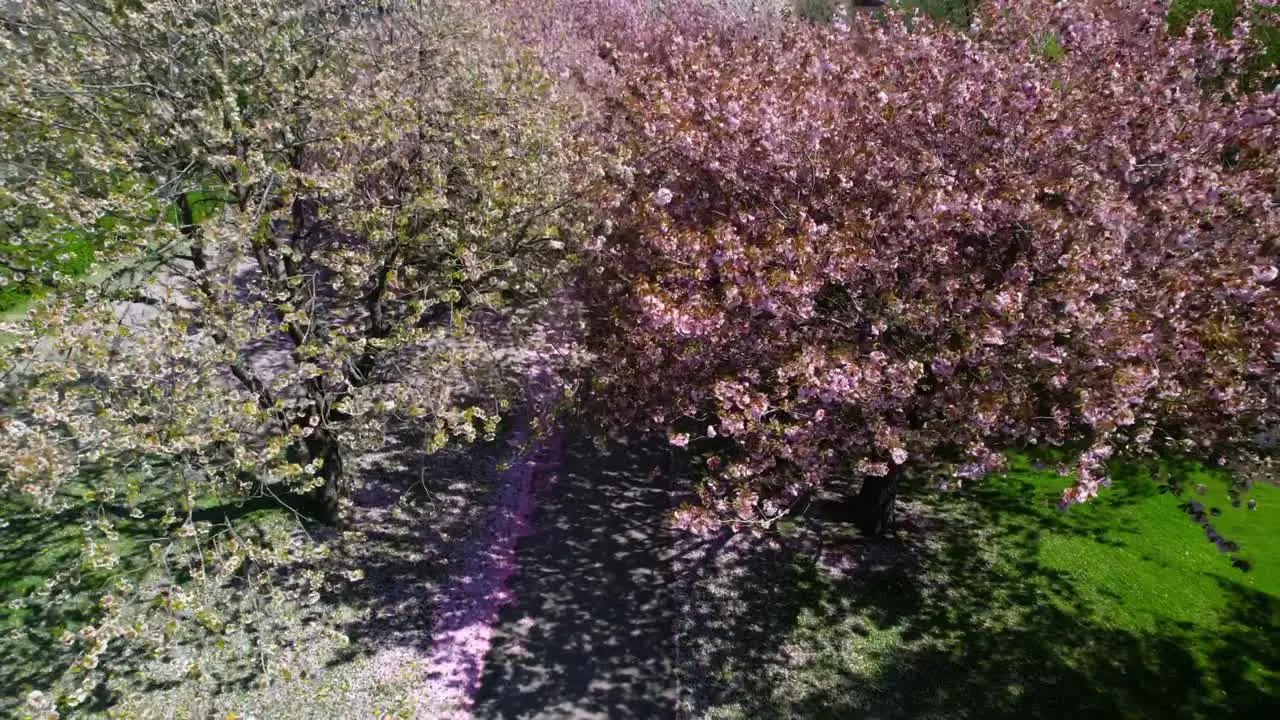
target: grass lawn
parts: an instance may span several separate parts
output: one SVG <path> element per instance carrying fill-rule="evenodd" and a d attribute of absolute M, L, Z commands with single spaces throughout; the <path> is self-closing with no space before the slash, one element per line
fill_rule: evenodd
<path fill-rule="evenodd" d="M 144 592 L 170 578 L 186 585 L 189 571 L 180 567 L 189 555 L 172 552 L 154 553 L 173 544 L 172 527 L 163 517 L 166 506 L 181 506 L 181 493 L 175 488 L 168 492 L 130 482 L 135 489 L 108 498 L 91 492 L 88 486 L 74 483 L 62 488 L 58 499 L 63 508 L 54 514 L 34 508 L 25 498 L 14 495 L 0 497 L 0 628 L 0 715 L 12 712 L 32 689 L 47 690 L 55 684 L 82 647 L 64 647 L 58 638 L 65 630 L 74 633 L 101 616 L 94 598 L 108 590 L 131 598 L 134 591 L 119 591 L 119 581 L 128 581 Z M 240 537 L 252 538 L 273 547 L 285 547 L 296 526 L 291 515 L 272 500 L 222 501 L 211 497 L 193 508 L 193 520 L 232 523 Z M 104 666 L 142 670 L 151 662 L 155 671 L 167 658 L 146 658 L 117 643 L 103 659 Z M 86 537 L 111 546 L 123 558 L 119 567 L 98 570 L 82 561 Z M 110 694 L 101 693 L 77 709 L 79 716 L 94 715 L 112 701 Z M 208 649 L 179 647 L 177 653 L 196 652 L 212 658 L 229 634 L 215 637 Z M 119 535 L 105 536 L 93 523 L 97 517 L 111 518 Z M 58 584 L 53 593 L 43 590 L 46 582 L 60 573 L 76 579 Z M 157 574 L 161 566 L 170 566 L 171 573 Z M 246 655 L 242 662 L 252 666 L 252 656 Z M 195 592 L 209 592 L 202 586 Z"/>
<path fill-rule="evenodd" d="M 141 640 L 113 642 L 98 669 L 111 671 L 106 686 L 77 708 L 62 707 L 63 717 L 168 718 L 194 719 L 252 715 L 261 718 L 409 718 L 409 688 L 421 681 L 421 664 L 381 659 L 381 651 L 402 647 L 427 649 L 433 628 L 432 604 L 440 588 L 462 569 L 444 538 L 464 538 L 483 520 L 494 466 L 507 447 L 506 438 L 478 447 L 451 446 L 410 467 L 420 445 L 388 443 L 363 482 L 350 533 L 307 522 L 306 531 L 329 550 L 322 559 L 303 555 L 302 525 L 275 497 L 207 497 L 196 501 L 191 518 L 214 526 L 200 553 L 192 553 L 192 541 L 175 539 L 176 522 L 166 522 L 166 507 L 176 506 L 177 523 L 185 517 L 180 477 L 160 473 L 149 480 L 125 470 L 66 484 L 59 493 L 60 512 L 37 511 L 24 496 L 0 495 L 0 717 L 10 717 L 30 691 L 72 687 L 79 676 L 64 673 L 84 645 L 62 646 L 62 631 L 76 632 L 102 614 L 91 598 L 125 578 L 136 587 L 117 593 L 132 600 L 131 614 L 147 602 L 159 590 L 186 590 L 201 606 L 218 610 L 223 619 L 212 628 L 179 614 L 175 624 L 151 612 L 149 624 L 173 639 L 161 654 L 146 653 Z M 271 562 L 259 562 L 253 577 L 270 580 L 265 586 L 249 581 L 248 563 L 222 580 L 213 569 L 203 583 L 194 578 L 196 568 L 217 567 L 211 540 L 227 541 L 230 527 Z M 80 563 L 86 536 L 113 546 L 122 558 L 120 567 L 90 571 Z M 325 582 L 319 597 L 298 603 L 293 592 L 319 573 Z M 65 570 L 79 575 L 77 584 L 42 593 L 46 580 Z M 319 511 L 313 498 L 283 495 L 291 507 L 310 517 Z M 108 538 L 85 521 L 104 515 L 115 521 L 118 537 Z M 118 489 L 110 498 L 100 490 L 106 486 Z M 275 589 L 286 591 L 277 605 Z"/>
<path fill-rule="evenodd" d="M 94 261 L 94 254 L 98 247 L 98 242 L 88 233 L 68 233 L 63 239 L 63 244 L 52 250 L 40 260 L 51 262 L 56 269 L 64 275 L 73 277 L 84 274 Z M 47 291 L 47 287 L 38 283 L 23 282 L 0 286 L 0 313 L 7 313 L 20 310 L 26 306 L 33 297 L 37 297 Z M 16 251 L 10 243 L 0 242 L 0 255 Z"/>
<path fill-rule="evenodd" d="M 95 262 L 95 253 L 103 246 L 103 238 L 97 232 L 68 232 L 63 237 L 60 245 L 48 249 L 44 256 L 30 259 L 49 263 L 50 267 L 68 278 L 77 278 L 88 272 Z M 43 296 L 55 289 L 35 279 L 28 279 L 21 282 L 13 282 L 0 287 L 0 320 L 15 318 L 23 314 L 32 300 Z M 197 223 L 203 222 L 215 213 L 223 200 L 214 191 L 195 191 L 189 194 L 194 218 Z M 9 253 L 18 254 L 19 248 L 0 238 L 0 256 Z M 164 211 L 166 221 L 176 225 L 180 221 L 176 207 L 170 207 Z M 111 232 L 108 226 L 102 233 Z"/>
<path fill-rule="evenodd" d="M 1168 464 L 1154 476 L 1181 482 L 1186 489 L 1180 498 L 1143 468 L 1116 467 L 1114 485 L 1098 501 L 1062 512 L 1055 504 L 1067 480 L 1025 456 L 1018 456 L 1007 475 L 959 492 L 919 498 L 900 537 L 869 546 L 851 538 L 846 545 L 857 558 L 849 572 L 828 571 L 809 554 L 791 555 L 783 592 L 774 587 L 753 604 L 750 597 L 734 599 L 757 619 L 785 629 L 758 662 L 735 667 L 737 692 L 721 692 L 711 717 L 1122 718 L 1275 717 L 1280 696 L 1280 487 L 1256 486 L 1237 509 L 1229 501 L 1226 476 L 1189 464 Z M 1205 516 L 1222 536 L 1241 545 L 1239 555 L 1253 564 L 1246 573 L 1207 539 L 1205 529 L 1178 507 L 1189 499 L 1221 512 Z M 841 541 L 827 538 L 825 555 Z M 743 647 L 727 655 L 747 656 Z"/>

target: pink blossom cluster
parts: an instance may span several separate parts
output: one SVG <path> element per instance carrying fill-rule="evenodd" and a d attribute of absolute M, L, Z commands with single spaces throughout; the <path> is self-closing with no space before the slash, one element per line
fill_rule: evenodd
<path fill-rule="evenodd" d="M 745 521 L 832 478 L 883 474 L 909 460 L 961 455 L 955 474 L 974 479 L 1001 467 L 999 448 L 1022 442 L 1083 445 L 1068 503 L 1096 494 L 1110 454 L 1155 446 L 1252 452 L 1254 438 L 1277 427 L 1280 408 L 1280 207 L 1280 94 L 1235 81 L 1250 49 L 1244 27 L 1230 39 L 1217 36 L 1203 18 L 1175 37 L 1149 2 L 993 0 L 970 31 L 890 16 L 884 24 L 854 16 L 846 29 L 780 24 L 750 35 L 730 21 L 718 26 L 662 18 L 633 19 L 628 34 L 600 38 L 600 55 L 611 69 L 601 138 L 633 160 L 618 178 L 609 234 L 591 255 L 589 277 L 601 392 L 618 421 L 656 419 L 678 446 L 706 444 L 714 454 L 700 507 L 680 511 L 686 527 L 703 527 L 710 516 Z M 1063 52 L 1043 51 L 1050 34 Z"/>

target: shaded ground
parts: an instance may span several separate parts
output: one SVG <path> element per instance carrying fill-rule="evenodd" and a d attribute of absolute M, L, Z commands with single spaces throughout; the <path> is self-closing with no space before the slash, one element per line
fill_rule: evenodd
<path fill-rule="evenodd" d="M 793 718 L 1264 718 L 1280 705 L 1280 587 L 1275 587 L 1278 493 L 1259 487 L 1260 511 L 1230 507 L 1224 478 L 1183 466 L 1183 487 L 1209 486 L 1203 499 L 1220 531 L 1240 541 L 1240 551 L 1222 552 L 1178 506 L 1183 500 L 1142 470 L 1116 468 L 1117 485 L 1098 503 L 1063 514 L 1054 509 L 1064 479 L 1022 457 L 1007 478 L 993 478 L 973 492 L 942 494 L 918 487 L 900 502 L 900 522 L 893 537 L 869 543 L 847 525 L 824 516 L 820 504 L 770 537 L 739 533 L 698 539 L 665 531 L 672 479 L 679 476 L 665 448 L 614 447 L 601 455 L 581 439 L 571 444 L 560 480 L 541 497 L 535 532 L 519 546 L 521 571 L 512 584 L 517 603 L 502 614 L 475 714 L 481 718 L 584 717 Z M 1250 574 L 1231 566 L 1238 555 L 1254 561 Z"/>
<path fill-rule="evenodd" d="M 516 601 L 502 612 L 475 708 L 477 718 L 661 718 L 674 716 L 676 680 L 673 670 L 675 602 L 667 518 L 671 508 L 664 449 L 619 443 L 602 452 L 580 435 L 569 440 L 558 477 L 540 494 L 532 533 L 518 545 L 519 567 L 509 586 Z"/>
<path fill-rule="evenodd" d="M 1280 706 L 1280 589 L 1274 581 L 1278 515 L 1263 513 L 1280 495 L 1262 487 L 1258 512 L 1229 507 L 1224 484 L 1200 476 L 1209 486 L 1204 499 L 1220 512 L 1213 519 L 1259 560 L 1251 573 L 1242 573 L 1178 507 L 1180 501 L 1141 473 L 1117 474 L 1117 485 L 1096 504 L 1061 514 L 1052 507 L 1065 480 L 1022 463 L 1005 479 L 993 478 L 974 492 L 904 502 L 902 536 L 872 544 L 838 524 L 809 517 L 791 526 L 783 543 L 757 541 L 694 582 L 688 644 L 699 648 L 686 662 L 698 687 L 684 707 L 690 717 L 743 718 L 1265 718 Z"/>
<path fill-rule="evenodd" d="M 484 511 L 502 446 L 464 448 L 450 447 L 428 457 L 417 450 L 426 440 L 408 435 L 373 460 L 357 495 L 351 524 L 360 534 L 347 536 L 339 561 L 345 569 L 363 571 L 365 578 L 348 586 L 341 602 L 366 610 L 343 628 L 353 643 L 344 656 L 351 658 L 397 647 L 413 648 L 422 653 L 429 647 L 432 629 L 433 600 L 441 585 L 462 572 L 460 556 L 450 550 L 465 539 Z"/>
<path fill-rule="evenodd" d="M 742 533 L 699 538 L 669 533 L 665 524 L 682 476 L 666 445 L 616 443 L 600 451 L 581 433 L 570 433 L 558 474 L 541 488 L 531 533 L 517 545 L 518 569 L 507 586 L 515 600 L 500 613 L 475 707 L 477 718 L 1270 718 L 1280 698 L 1280 487 L 1254 487 L 1257 510 L 1232 505 L 1223 477 L 1183 467 L 1182 498 L 1140 470 L 1119 469 L 1114 487 L 1095 503 L 1062 514 L 1053 508 L 1064 479 L 1022 456 L 1009 475 L 951 495 L 916 488 L 901 502 L 896 536 L 868 543 L 847 525 L 824 517 L 820 505 L 768 538 Z M 450 449 L 423 464 L 413 437 L 403 437 L 370 462 L 356 511 L 363 534 L 336 540 L 330 575 L 362 569 L 365 578 L 326 598 L 311 616 L 340 621 L 348 646 L 308 638 L 292 649 L 298 677 L 266 688 L 213 688 L 187 682 L 154 692 L 141 708 L 178 708 L 219 718 L 231 710 L 279 718 L 415 717 L 405 704 L 426 668 L 392 657 L 402 676 L 380 674 L 379 657 L 392 647 L 423 658 L 432 651 L 433 605 L 442 589 L 465 582 L 468 570 L 457 552 L 492 500 L 487 480 L 509 447 Z M 1178 505 L 1194 497 L 1219 533 L 1240 547 L 1226 552 Z M 16 554 L 5 571 L 16 578 L 30 574 Z M 31 683 L 8 664 L 3 685 Z M 1249 573 L 1231 566 L 1233 556 L 1251 561 Z"/>

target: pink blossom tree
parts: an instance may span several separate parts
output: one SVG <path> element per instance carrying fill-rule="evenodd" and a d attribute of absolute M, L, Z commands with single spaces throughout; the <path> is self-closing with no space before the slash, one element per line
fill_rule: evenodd
<path fill-rule="evenodd" d="M 1106 483 L 1106 459 L 1119 452 L 1177 451 L 1242 461 L 1259 458 L 1258 438 L 1274 437 L 1280 410 L 1280 280 L 1280 213 L 1277 209 L 1279 95 L 1236 82 L 1251 48 L 1245 13 L 1232 39 L 1220 37 L 1202 16 L 1180 37 L 1148 3 L 1002 1 L 987 3 L 970 31 L 890 13 L 883 23 L 861 16 L 836 26 L 793 26 L 753 35 L 728 22 L 713 28 L 675 24 L 617 39 L 600 53 L 616 73 L 607 134 L 633 160 L 609 232 L 598 238 L 593 279 L 600 390 L 620 421 L 653 422 L 678 445 L 703 448 L 708 463 L 699 505 L 679 512 L 688 527 L 772 522 L 816 486 L 856 486 L 861 524 L 870 534 L 884 531 L 903 468 L 950 457 L 958 480 L 978 478 L 1002 466 L 1001 448 L 1023 442 L 1082 447 L 1064 504 L 1086 501 Z"/>

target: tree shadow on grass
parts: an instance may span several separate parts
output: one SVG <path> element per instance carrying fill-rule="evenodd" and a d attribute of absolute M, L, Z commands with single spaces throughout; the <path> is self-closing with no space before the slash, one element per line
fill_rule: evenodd
<path fill-rule="evenodd" d="M 701 650 L 683 663 L 696 688 L 690 695 L 689 715 L 734 718 L 1219 718 L 1271 718 L 1280 704 L 1280 599 L 1226 579 L 1216 578 L 1228 600 L 1215 626 L 1157 619 L 1146 631 L 1134 632 L 1101 622 L 1091 600 L 1074 591 L 1076 579 L 1037 561 L 1037 545 L 1046 533 L 1067 533 L 1124 548 L 1127 544 L 1105 536 L 1118 530 L 1101 515 L 1068 519 L 1029 505 L 1040 501 L 1016 482 L 999 492 L 974 492 L 960 502 L 909 497 L 901 501 L 899 535 L 879 541 L 866 541 L 848 526 L 818 516 L 802 519 L 781 542 L 752 539 L 697 583 L 696 601 L 691 604 L 690 643 Z M 1158 489 L 1134 486 L 1130 495 L 1139 499 Z M 1120 492 L 1111 502 L 1133 502 Z"/>
<path fill-rule="evenodd" d="M 1112 463 L 1109 469 L 1112 487 L 1090 502 L 1090 512 L 1067 512 L 1055 511 L 1060 498 L 1060 491 L 1071 485 L 1071 478 L 1063 477 L 1048 493 L 1044 481 L 1045 475 L 1055 473 L 1054 466 L 1063 459 L 1072 457 L 1067 453 L 1051 453 L 1041 450 L 1029 456 L 1015 457 L 1010 471 L 999 478 L 989 478 L 965 492 L 977 502 L 973 509 L 982 514 L 985 522 L 1004 526 L 1006 531 L 1021 532 L 1023 542 L 1029 544 L 1038 540 L 1041 534 L 1049 532 L 1090 538 L 1096 542 L 1114 547 L 1124 547 L 1124 542 L 1117 535 L 1138 534 L 1142 529 L 1133 523 L 1119 520 L 1114 514 L 1095 512 L 1099 508 L 1119 508 L 1142 502 L 1161 491 L 1162 486 L 1152 482 L 1147 468 L 1133 463 Z"/>
<path fill-rule="evenodd" d="M 152 487 L 127 506 L 119 499 L 91 499 L 85 492 L 90 488 L 114 487 L 102 472 L 87 466 L 78 480 L 59 489 L 54 499 L 60 510 L 39 509 L 20 496 L 0 498 L 0 515 L 6 521 L 0 531 L 0 585 L 4 590 L 4 603 L 0 607 L 0 654 L 6 659 L 0 665 L 0 711 L 10 710 L 29 690 L 50 690 L 66 673 L 81 648 L 64 646 L 57 636 L 64 630 L 73 632 L 99 622 L 103 613 L 96 601 L 97 594 L 110 591 L 118 578 L 138 583 L 151 576 L 156 560 L 147 545 L 168 540 L 169 530 L 161 520 L 167 506 L 181 502 L 177 488 Z M 280 512 L 279 501 L 271 496 L 208 503 L 192 511 L 194 522 L 234 523 L 245 538 L 257 536 L 253 522 L 260 513 Z M 116 535 L 110 542 L 121 560 L 117 566 L 95 569 L 81 563 L 86 537 L 102 543 L 104 535 L 90 523 L 98 519 L 110 520 Z M 147 661 L 122 642 L 115 642 L 100 658 L 115 676 L 136 673 Z M 80 711 L 105 711 L 115 699 L 112 692 L 100 685 Z M 45 581 L 63 577 L 48 591 L 44 590 Z"/>
<path fill-rule="evenodd" d="M 1230 598 L 1228 619 L 1214 636 L 1209 639 L 1213 648 L 1209 654 L 1208 664 L 1236 717 L 1273 717 L 1280 704 L 1280 598 L 1217 578 L 1218 582 Z"/>
<path fill-rule="evenodd" d="M 6 525 L 0 533 L 0 584 L 4 589 L 3 603 L 0 607 L 0 632 L 4 633 L 2 644 L 4 659 L 0 664 L 0 712 L 12 712 L 21 695 L 31 690 L 47 688 L 65 669 L 63 662 L 67 653 L 54 637 L 37 631 L 34 626 L 42 617 L 51 616 L 74 626 L 82 624 L 92 617 L 91 606 L 72 603 L 54 607 L 38 594 L 45 579 L 64 569 L 75 569 L 80 565 L 81 543 L 78 527 L 82 512 L 79 508 L 66 510 L 53 516 L 28 511 L 21 503 L 4 501 L 0 506 Z"/>
<path fill-rule="evenodd" d="M 389 648 L 406 648 L 419 655 L 430 651 L 437 588 L 462 572 L 451 550 L 471 533 L 477 514 L 484 509 L 498 457 L 513 454 L 502 440 L 465 447 L 451 446 L 428 457 L 421 434 L 411 429 L 389 435 L 379 452 L 351 463 L 359 484 L 348 527 L 359 532 L 351 536 L 310 520 L 319 514 L 313 497 L 274 492 L 195 508 L 191 519 L 220 526 L 230 523 L 239 536 L 253 541 L 262 522 L 298 541 L 304 533 L 333 549 L 327 557 L 294 562 L 284 569 L 268 568 L 277 587 L 292 587 L 313 571 L 324 574 L 327 588 L 316 604 L 297 608 L 296 616 L 254 618 L 255 627 L 296 657 L 288 663 L 289 678 L 275 674 L 270 688 L 262 687 L 263 675 L 253 652 L 227 660 L 228 653 L 211 650 L 203 640 L 186 642 L 164 657 L 199 657 L 209 671 L 200 683 L 171 674 L 126 642 L 113 643 L 101 662 L 133 692 L 141 691 L 155 707 L 183 707 L 197 715 L 225 713 L 226 704 L 273 702 L 275 716 L 300 717 L 363 717 L 377 714 L 369 702 L 396 706 L 398 688 L 390 688 L 386 697 L 365 698 L 368 659 Z M 80 497 L 67 497 L 77 504 L 59 515 L 4 513 L 10 525 L 0 532 L 2 577 L 31 580 L 19 590 L 28 592 L 59 568 L 78 566 L 81 548 L 80 522 L 89 506 Z M 10 636 L 0 646 L 7 658 L 0 665 L 0 713 L 22 700 L 28 690 L 49 688 L 75 656 L 34 618 L 6 606 L 0 610 L 0 629 L 22 631 L 31 641 Z M 125 560 L 154 561 L 146 545 L 166 534 L 159 522 L 165 503 L 158 499 L 141 504 L 145 516 L 132 519 L 128 506 L 94 505 L 115 518 L 123 541 L 134 547 Z M 100 614 L 91 604 L 78 614 L 77 605 L 59 604 L 55 626 L 68 626 L 74 631 Z M 117 691 L 104 688 L 79 710 L 90 712 L 104 711 L 121 700 Z M 281 709 L 280 697 L 305 697 L 307 687 L 326 691 L 328 700 Z M 335 640 L 323 634 L 328 626 L 343 632 L 351 642 Z M 227 590 L 234 593 L 239 576 L 230 579 Z M 306 627 L 303 634 L 288 623 Z"/>
<path fill-rule="evenodd" d="M 891 657 L 877 684 L 883 692 L 867 709 L 876 716 L 913 718 L 940 717 L 1022 718 L 1027 717 L 1159 718 L 1268 717 L 1280 701 L 1275 684 L 1249 677 L 1244 668 L 1280 668 L 1276 647 L 1262 644 L 1229 619 L 1221 637 L 1204 637 L 1203 631 L 1183 623 L 1161 622 L 1152 631 L 1136 633 L 1095 624 L 1075 611 L 1064 609 L 1033 590 L 1034 601 L 1003 609 L 993 608 L 991 599 L 1007 594 L 1008 578 L 993 581 L 972 578 L 956 581 L 947 596 L 928 601 L 925 611 L 904 616 L 908 636 L 926 639 Z M 853 710 L 829 704 L 838 694 L 804 698 L 797 710 L 807 716 L 850 717 Z M 1259 605 L 1275 605 L 1275 599 L 1236 587 L 1238 594 L 1226 615 L 1230 618 L 1257 611 Z M 1013 612 L 1014 619 L 989 625 L 987 619 L 1001 612 Z M 1270 630 L 1252 630 L 1265 637 L 1274 637 L 1274 618 Z M 1213 647 L 1210 659 L 1193 649 Z"/>
<path fill-rule="evenodd" d="M 857 618 L 869 632 L 892 635 L 892 647 L 878 655 L 875 643 L 857 641 L 845 629 L 843 650 L 827 650 L 791 669 L 820 679 L 775 689 L 767 705 L 755 709 L 755 717 L 1004 718 L 1049 717 L 1133 718 L 1271 717 L 1280 703 L 1280 599 L 1219 578 L 1229 603 L 1213 633 L 1187 623 L 1160 620 L 1149 631 L 1133 632 L 1100 624 L 1064 574 L 1036 563 L 1034 549 L 1039 530 L 1002 537 L 981 510 L 970 507 L 970 515 L 934 516 L 926 537 L 913 539 L 910 548 L 900 548 L 898 561 L 880 569 L 833 579 L 828 573 L 808 607 L 833 627 Z M 823 640 L 823 632 L 812 627 L 800 636 L 812 642 Z"/>

